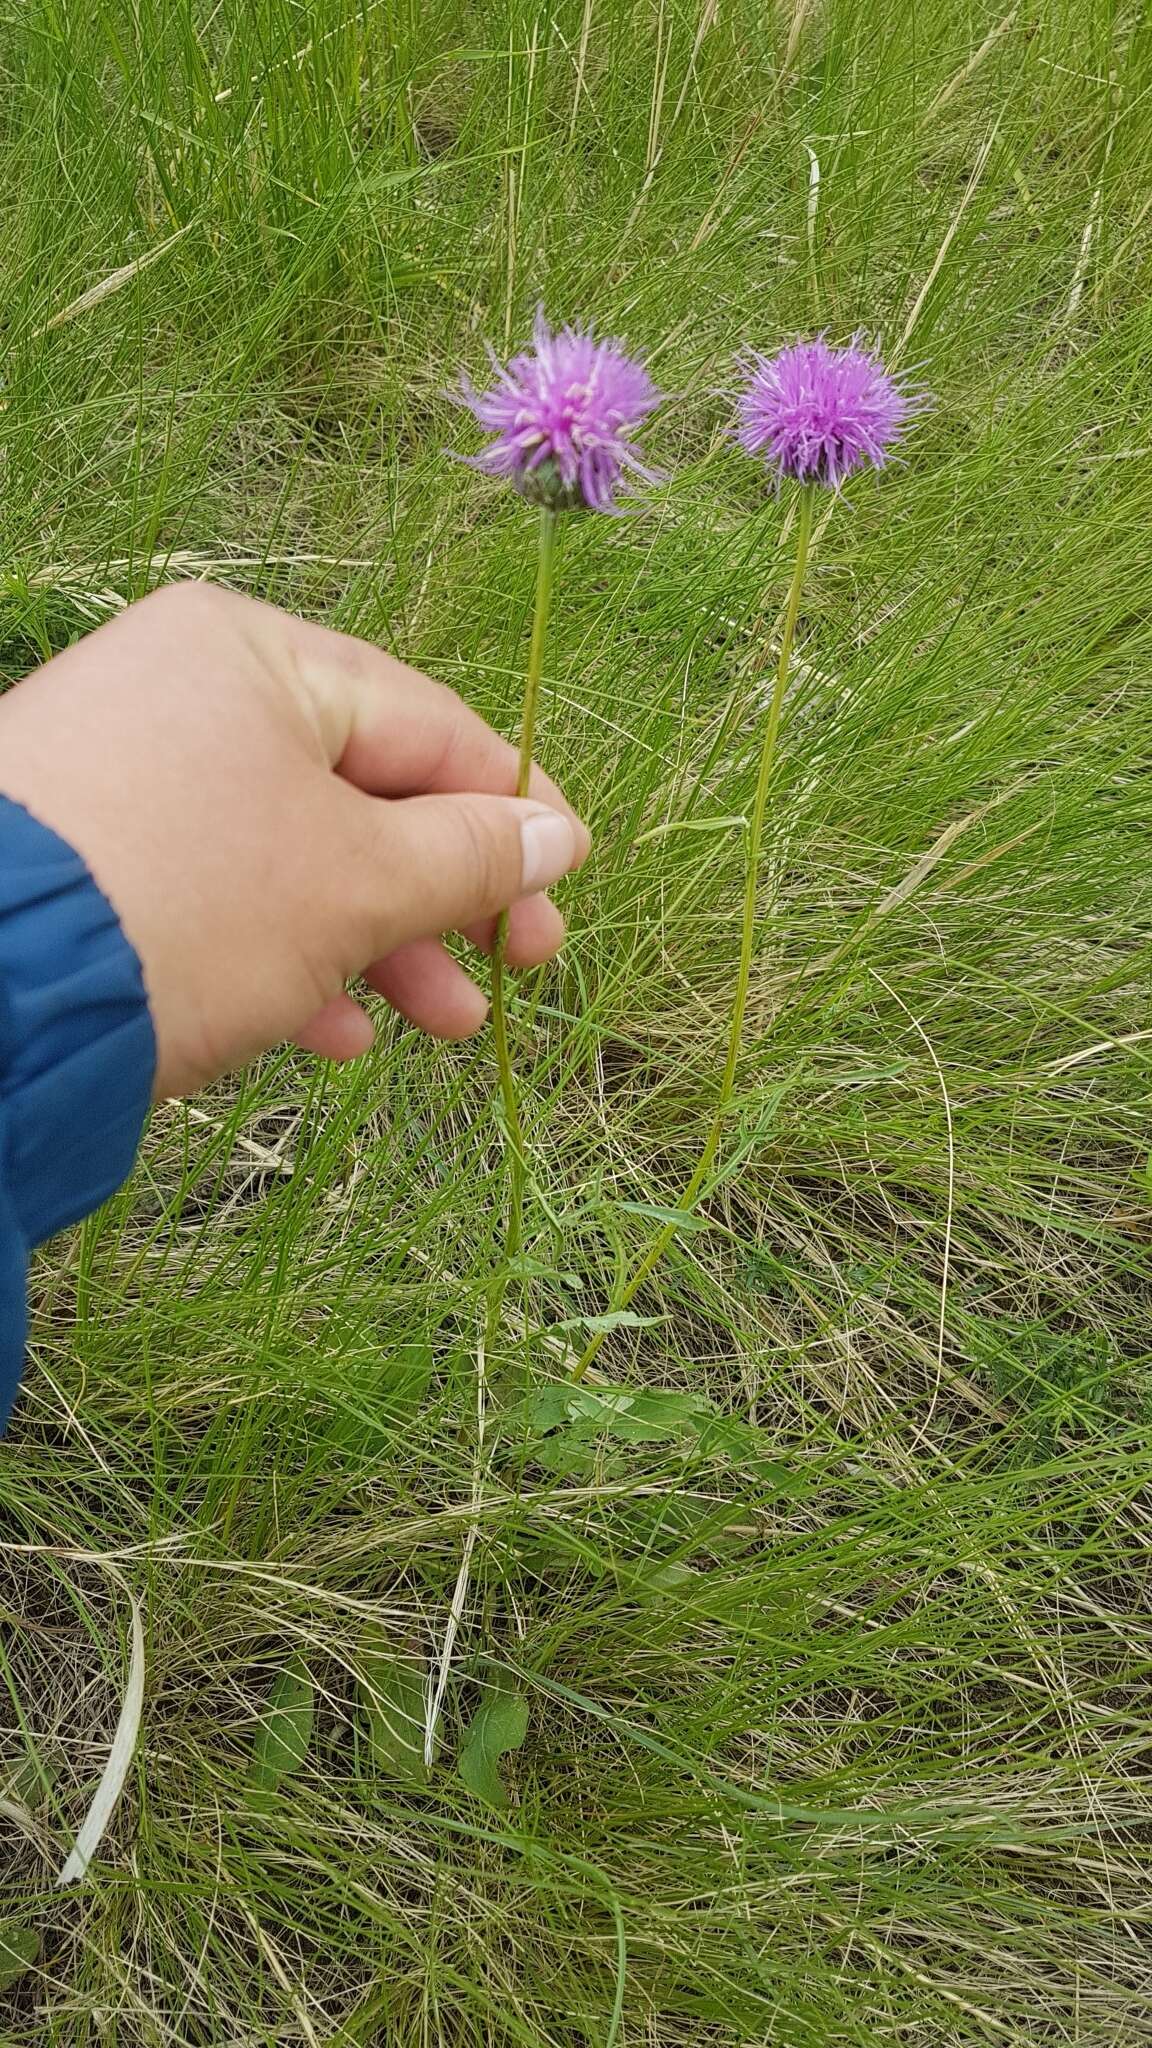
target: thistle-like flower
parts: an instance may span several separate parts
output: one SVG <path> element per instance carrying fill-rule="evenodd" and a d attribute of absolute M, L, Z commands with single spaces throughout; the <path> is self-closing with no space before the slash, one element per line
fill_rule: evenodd
<path fill-rule="evenodd" d="M 856 342 L 843 349 L 831 349 L 822 338 L 785 348 L 773 357 L 753 354 L 748 361 L 749 377 L 739 399 L 738 441 L 751 454 L 764 458 L 782 477 L 840 488 L 845 478 L 866 461 L 879 470 L 922 401 L 885 371 L 883 364 Z"/>
<path fill-rule="evenodd" d="M 455 395 L 495 438 L 469 462 L 487 474 L 510 480 L 527 500 L 555 511 L 583 508 L 605 512 L 616 510 L 615 493 L 625 471 L 651 483 L 657 476 L 640 462 L 632 434 L 662 401 L 643 364 L 626 354 L 616 340 L 597 340 L 591 332 L 570 326 L 553 333 L 540 310 L 536 317 L 532 349 L 513 356 L 505 367 L 493 356 L 497 381 L 492 389 L 480 393 L 465 379 Z"/>

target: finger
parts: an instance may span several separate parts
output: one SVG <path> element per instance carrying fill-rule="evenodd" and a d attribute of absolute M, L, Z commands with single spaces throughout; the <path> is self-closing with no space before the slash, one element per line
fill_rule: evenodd
<path fill-rule="evenodd" d="M 410 1022 L 439 1039 L 462 1039 L 480 1030 L 486 1020 L 489 1006 L 485 995 L 436 938 L 412 940 L 369 968 L 364 980 Z"/>
<path fill-rule="evenodd" d="M 347 793 L 355 837 L 347 864 L 341 863 L 340 911 L 348 940 L 361 953 L 347 971 L 361 971 L 365 962 L 389 955 L 409 940 L 464 928 L 557 881 L 583 859 L 588 839 L 567 815 L 526 801 L 471 793 L 415 797 L 379 804 Z"/>
<path fill-rule="evenodd" d="M 303 1049 L 334 1061 L 344 1061 L 360 1057 L 372 1048 L 374 1029 L 370 1018 L 361 1006 L 348 994 L 342 993 L 324 1006 L 295 1037 L 295 1042 Z"/>
<path fill-rule="evenodd" d="M 518 769 L 518 752 L 451 690 L 367 643 L 302 620 L 292 620 L 293 655 L 319 720 L 331 764 L 348 780 L 369 794 L 389 796 L 474 790 L 501 796 L 515 793 Z M 559 788 L 534 766 L 529 794 L 534 800 L 575 815 Z"/>
<path fill-rule="evenodd" d="M 509 912 L 505 956 L 508 965 L 515 968 L 528 968 L 540 965 L 554 956 L 563 942 L 566 924 L 561 913 L 546 895 L 539 894 L 524 899 L 512 906 Z M 480 951 L 491 954 L 495 944 L 496 918 L 470 924 L 463 935 Z"/>

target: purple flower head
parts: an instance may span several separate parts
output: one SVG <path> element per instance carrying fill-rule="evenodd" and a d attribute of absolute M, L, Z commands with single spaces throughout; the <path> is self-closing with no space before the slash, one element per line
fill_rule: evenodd
<path fill-rule="evenodd" d="M 845 478 L 866 461 L 879 470 L 921 402 L 886 372 L 880 360 L 860 346 L 858 337 L 848 348 L 831 349 L 822 338 L 785 348 L 773 357 L 751 355 L 749 378 L 739 398 L 738 442 L 751 454 L 763 457 L 779 474 L 803 482 L 819 482 L 838 490 Z"/>
<path fill-rule="evenodd" d="M 642 364 L 624 353 L 617 341 L 599 341 L 589 332 L 568 326 L 552 333 L 540 309 L 535 322 L 532 350 L 515 355 L 504 367 L 493 357 L 497 381 L 491 390 L 480 393 L 465 379 L 455 395 L 493 436 L 489 445 L 469 462 L 487 474 L 509 479 L 529 501 L 558 510 L 582 507 L 605 512 L 615 511 L 615 492 L 625 470 L 651 482 L 658 479 L 640 463 L 631 434 L 663 400 Z"/>

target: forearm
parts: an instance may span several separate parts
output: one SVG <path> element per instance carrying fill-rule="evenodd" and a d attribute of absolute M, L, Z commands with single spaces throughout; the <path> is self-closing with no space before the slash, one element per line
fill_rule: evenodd
<path fill-rule="evenodd" d="M 155 1061 L 155 1043 L 140 967 L 114 912 L 74 849 L 0 792 L 0 1428 L 6 1419 L 20 1374 L 25 1336 L 25 1269 L 30 1248 L 97 1207 L 128 1174 L 147 1112 Z"/>

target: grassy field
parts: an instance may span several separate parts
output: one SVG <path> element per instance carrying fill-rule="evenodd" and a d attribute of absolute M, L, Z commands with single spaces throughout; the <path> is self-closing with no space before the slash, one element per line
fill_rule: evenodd
<path fill-rule="evenodd" d="M 273 0 L 19 0 L 0 26 L 4 524 L 0 664 L 9 679 L 160 581 L 207 574 L 392 646 L 515 731 L 534 569 L 531 515 L 447 452 L 476 442 L 444 387 L 527 334 L 534 305 L 626 335 L 676 397 L 647 438 L 670 478 L 632 519 L 573 522 L 565 538 L 539 749 L 595 825 L 596 855 L 566 894 L 571 938 L 557 967 L 519 983 L 513 1012 L 531 1149 L 524 1342 L 481 1349 L 505 1190 L 491 1041 L 436 1047 L 392 1022 L 367 1063 L 337 1072 L 290 1052 L 208 1097 L 158 1110 L 132 1186 L 35 1266 L 33 1358 L 0 1475 L 0 2031 L 3 2048 L 692 2048 L 1152 2042 L 1152 1360 L 1149 1081 L 1152 242 L 1152 25 L 1116 0 Z M 934 394 L 901 467 L 854 485 L 817 538 L 773 797 L 747 1049 L 716 1186 L 601 1358 L 586 1416 L 555 1399 L 544 1436 L 523 1421 L 688 1178 L 713 1101 L 739 923 L 741 832 L 790 559 L 790 506 L 727 438 L 734 350 L 862 328 Z M 85 1883 L 56 1888 L 131 1687 L 134 1615 L 145 1680 L 136 1761 Z M 707 1399 L 709 1416 L 625 1430 L 601 1382 Z M 430 1768 L 421 1730 L 436 1677 L 446 1680 Z"/>

